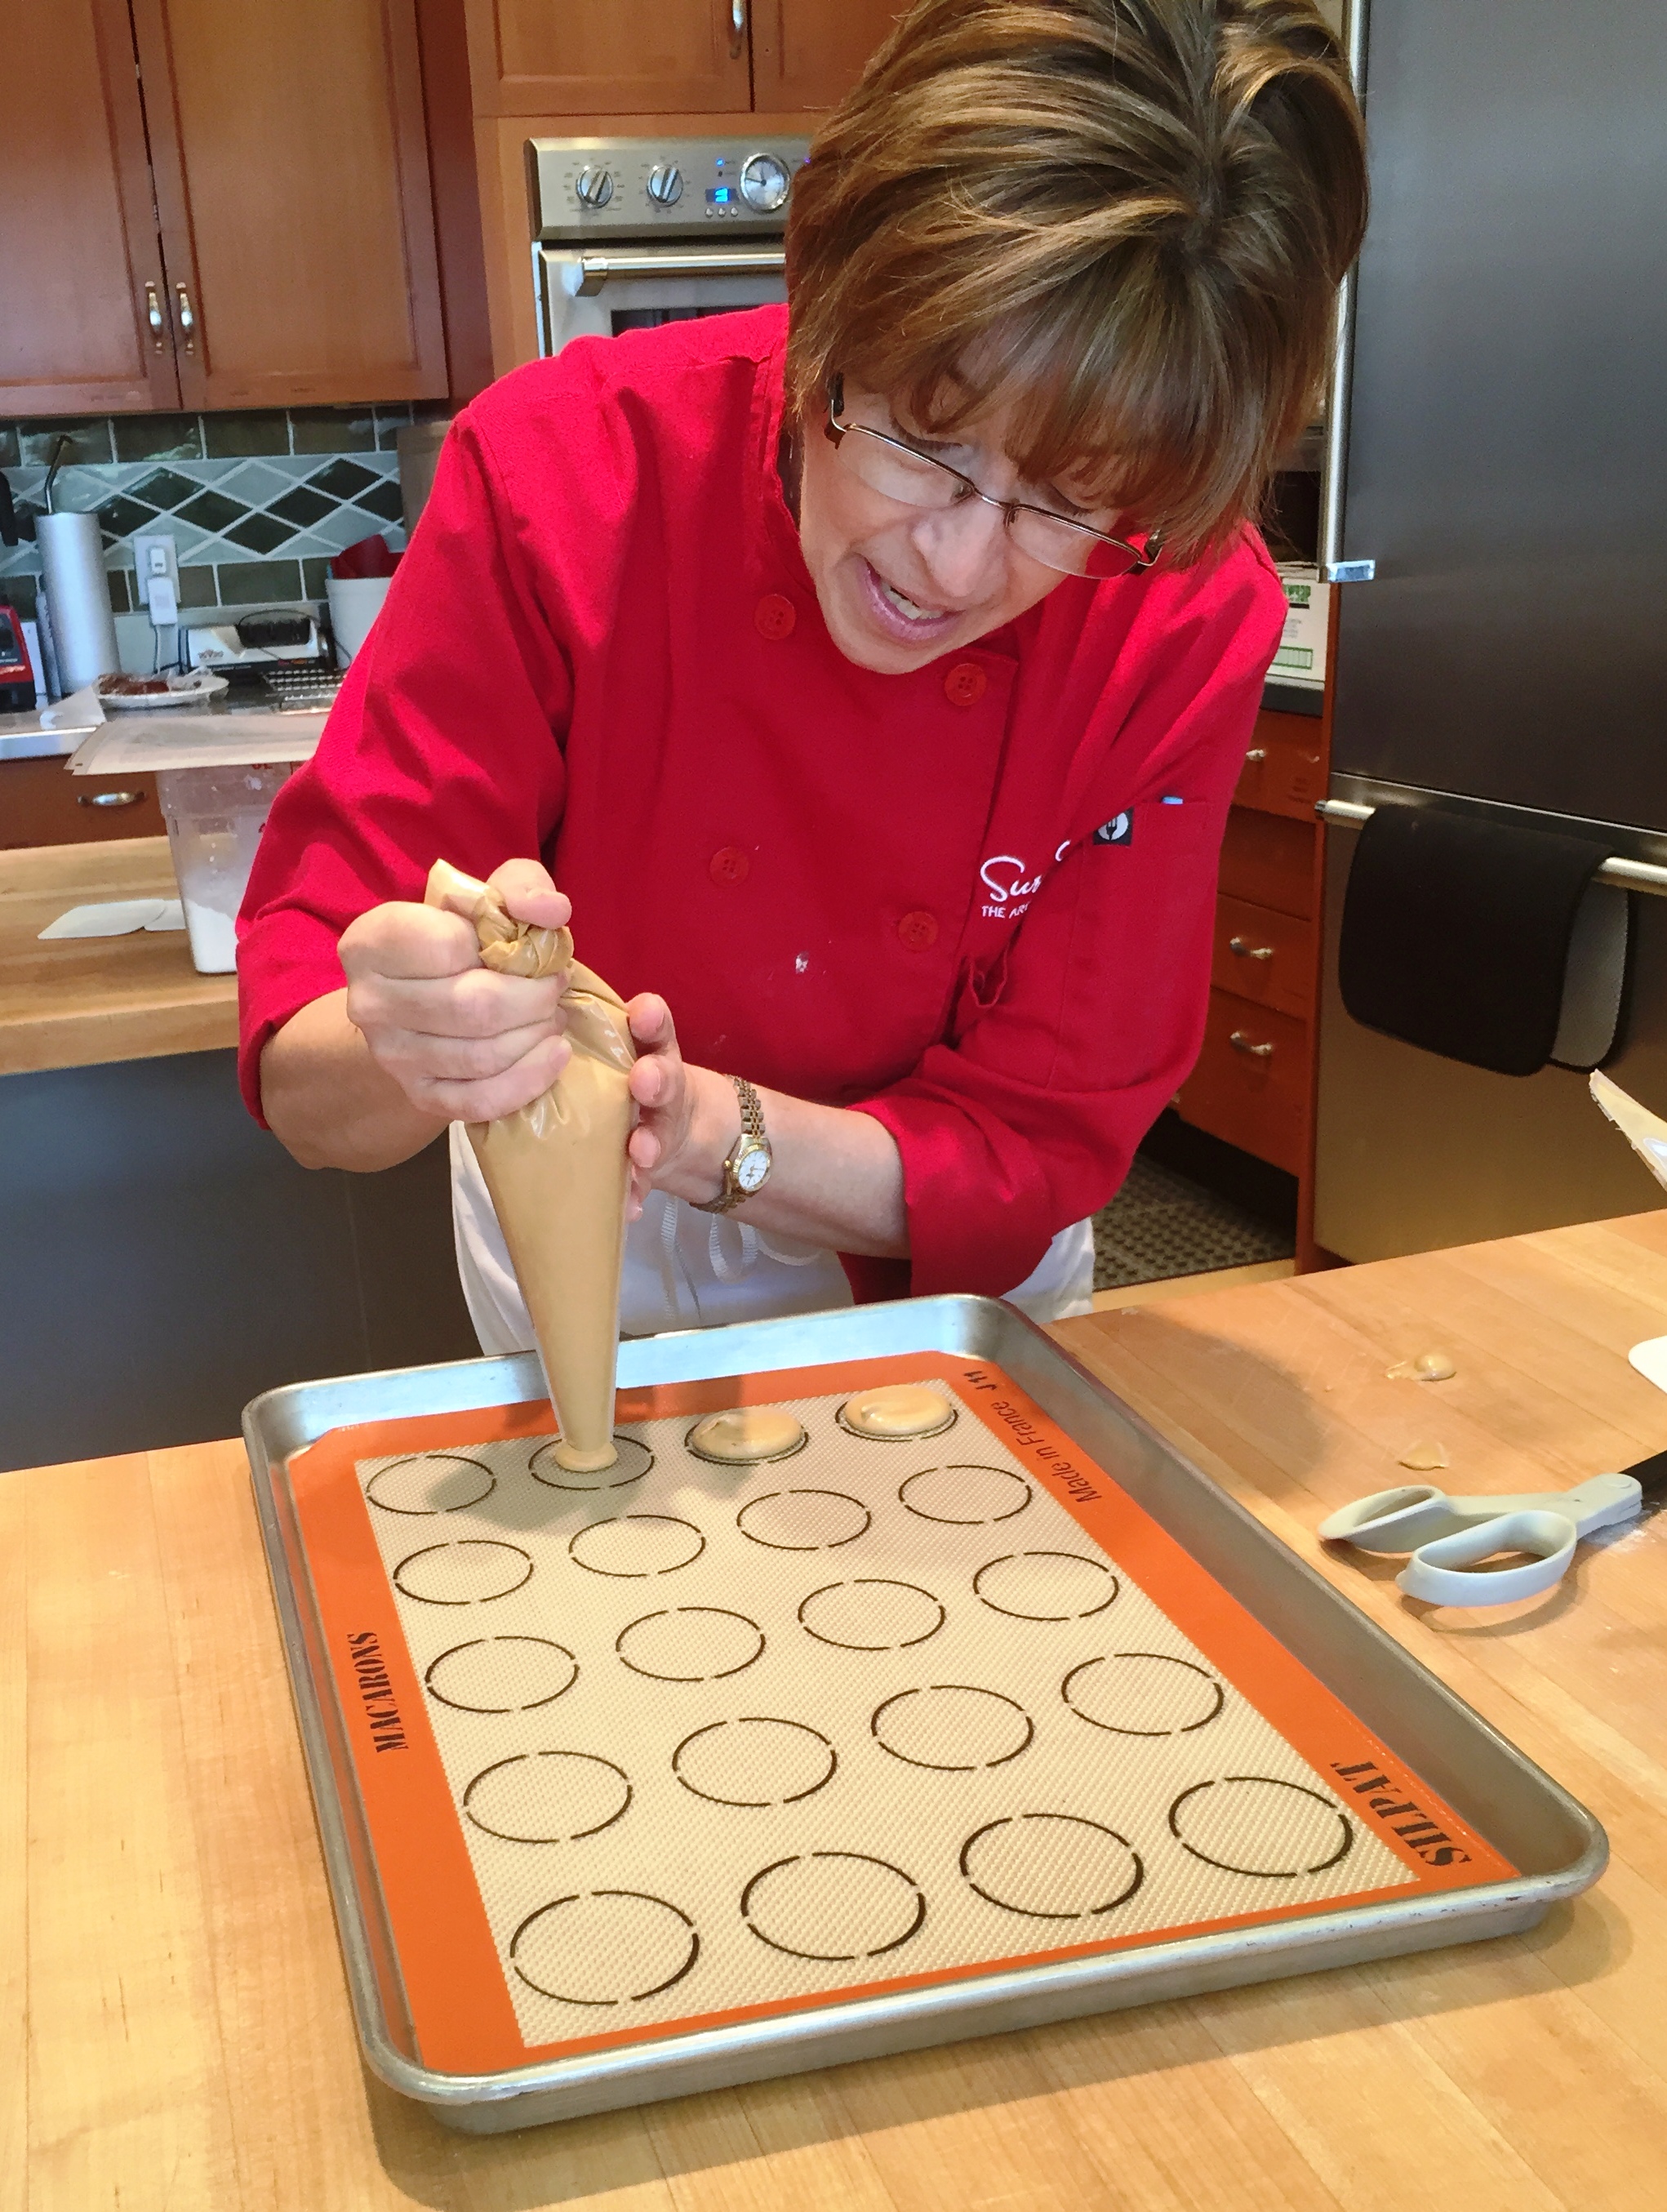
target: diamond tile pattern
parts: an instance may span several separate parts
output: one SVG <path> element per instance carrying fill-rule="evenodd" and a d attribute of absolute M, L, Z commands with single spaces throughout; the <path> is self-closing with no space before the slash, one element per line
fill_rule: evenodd
<path fill-rule="evenodd" d="M 148 472 L 136 469 L 134 474 L 142 479 L 130 486 L 131 495 L 160 509 L 176 507 L 192 497 L 201 488 L 201 482 L 183 476 L 170 468 Z"/>
<path fill-rule="evenodd" d="M 240 522 L 233 524 L 224 533 L 235 543 L 264 557 L 285 543 L 294 533 L 289 526 L 269 514 L 256 513 L 248 515 Z"/>
<path fill-rule="evenodd" d="M 339 459 L 319 471 L 311 480 L 317 489 L 337 499 L 351 500 L 376 481 L 374 471 L 354 461 Z"/>
<path fill-rule="evenodd" d="M 320 596 L 329 556 L 379 531 L 397 550 L 404 544 L 394 434 L 411 410 L 365 408 L 262 416 L 91 418 L 70 423 L 0 423 L 0 455 L 17 503 L 22 543 L 0 550 L 0 579 L 30 580 L 40 568 L 32 524 L 43 502 L 45 462 L 60 431 L 72 434 L 54 489 L 61 509 L 97 509 L 104 533 L 107 565 L 113 572 L 131 569 L 130 537 L 145 531 L 169 532 L 193 588 L 181 591 L 184 603 L 244 602 L 258 584 L 261 594 Z"/>

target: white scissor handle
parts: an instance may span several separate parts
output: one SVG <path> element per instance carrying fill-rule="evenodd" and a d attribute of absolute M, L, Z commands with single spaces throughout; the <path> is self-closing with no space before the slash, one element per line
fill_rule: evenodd
<path fill-rule="evenodd" d="M 1408 1595 L 1431 1603 L 1473 1607 L 1499 1605 L 1543 1592 L 1559 1583 L 1572 1560 L 1578 1539 L 1576 1522 L 1559 1510 L 1524 1510 L 1510 1512 L 1427 1544 L 1415 1551 L 1396 1583 Z M 1494 1554 L 1514 1552 L 1533 1555 L 1519 1565 L 1488 1572 L 1476 1571 L 1477 1563 Z"/>
<path fill-rule="evenodd" d="M 1403 1486 L 1356 1500 L 1330 1516 L 1318 1528 L 1318 1535 L 1325 1540 L 1346 1540 L 1373 1553 L 1409 1553 L 1509 1515 L 1525 1512 L 1554 1514 L 1573 1524 L 1579 1535 L 1631 1517 L 1641 1509 L 1643 1490 L 1633 1476 L 1611 1473 L 1593 1477 L 1566 1492 L 1488 1496 L 1452 1496 L 1429 1484 Z"/>

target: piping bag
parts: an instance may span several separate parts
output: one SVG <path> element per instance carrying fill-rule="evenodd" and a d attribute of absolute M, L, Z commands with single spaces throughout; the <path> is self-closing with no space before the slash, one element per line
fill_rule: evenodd
<path fill-rule="evenodd" d="M 636 1116 L 627 1079 L 637 1055 L 622 1000 L 602 980 L 573 959 L 572 933 L 516 922 L 507 916 L 500 893 L 440 860 L 428 875 L 424 902 L 458 915 L 475 925 L 482 963 L 500 973 L 540 979 L 568 970 L 570 980 L 561 1000 L 573 1055 L 549 1089 L 518 1111 L 491 1122 L 466 1124 L 524 1297 L 561 1435 L 551 1451 L 559 1464 L 575 1472 L 606 1468 L 618 1457 L 613 1438 L 620 1290 L 628 1169 L 625 1146 Z"/>

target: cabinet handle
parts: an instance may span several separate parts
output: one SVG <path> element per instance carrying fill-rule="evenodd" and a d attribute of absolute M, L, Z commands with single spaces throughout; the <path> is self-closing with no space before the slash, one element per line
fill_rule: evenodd
<path fill-rule="evenodd" d="M 1254 1042 L 1241 1030 L 1230 1032 L 1229 1043 L 1234 1048 L 1245 1055 L 1266 1060 L 1273 1055 L 1276 1048 L 1272 1042 Z"/>
<path fill-rule="evenodd" d="M 197 323 L 189 292 L 184 283 L 175 286 L 179 303 L 180 325 L 185 339 L 185 349 L 187 354 L 194 354 Z"/>
<path fill-rule="evenodd" d="M 746 0 L 731 0 L 730 10 L 730 56 L 732 60 L 739 58 L 746 39 L 747 30 Z"/>
<path fill-rule="evenodd" d="M 1235 935 L 1228 939 L 1228 949 L 1236 957 L 1263 962 L 1270 960 L 1274 957 L 1275 948 L 1267 945 L 1253 946 L 1240 936 Z"/>
<path fill-rule="evenodd" d="M 153 349 L 159 354 L 165 350 L 165 326 L 157 284 L 148 281 L 143 287 L 146 303 L 146 319 L 152 335 Z"/>
<path fill-rule="evenodd" d="M 1247 750 L 1245 756 L 1246 763 L 1254 763 L 1264 761 L 1267 757 L 1267 748 L 1258 746 Z"/>
<path fill-rule="evenodd" d="M 124 808 L 142 803 L 146 795 L 142 791 L 112 790 L 87 794 L 76 794 L 76 805 L 108 810 Z"/>

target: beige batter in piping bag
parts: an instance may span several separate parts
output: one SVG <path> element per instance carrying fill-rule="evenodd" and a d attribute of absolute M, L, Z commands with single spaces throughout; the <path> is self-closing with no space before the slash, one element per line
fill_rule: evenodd
<path fill-rule="evenodd" d="M 569 1470 L 597 1470 L 615 1463 L 614 1407 L 627 1165 L 626 1144 L 636 1115 L 627 1081 L 636 1054 L 621 999 L 573 957 L 571 933 L 512 921 L 496 891 L 441 860 L 429 872 L 424 902 L 459 915 L 475 926 L 483 963 L 499 972 L 536 978 L 571 971 L 561 1000 L 573 1056 L 552 1086 L 528 1106 L 493 1122 L 467 1125 L 526 1303 L 561 1434 L 552 1455 Z"/>

